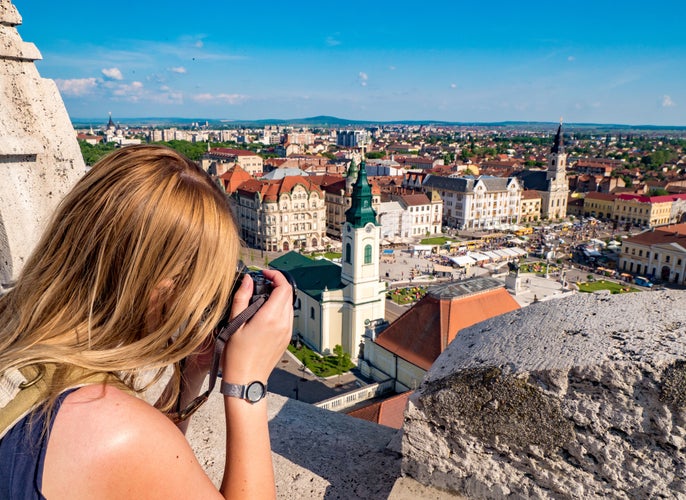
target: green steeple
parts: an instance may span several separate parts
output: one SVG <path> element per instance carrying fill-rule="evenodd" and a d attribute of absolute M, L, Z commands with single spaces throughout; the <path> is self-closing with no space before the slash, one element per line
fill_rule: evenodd
<path fill-rule="evenodd" d="M 366 166 L 365 162 L 361 162 L 356 181 L 352 189 L 351 200 L 351 206 L 345 213 L 346 221 L 356 228 L 360 228 L 371 222 L 376 225 L 376 213 L 372 206 L 372 197 L 371 188 L 367 179 Z"/>

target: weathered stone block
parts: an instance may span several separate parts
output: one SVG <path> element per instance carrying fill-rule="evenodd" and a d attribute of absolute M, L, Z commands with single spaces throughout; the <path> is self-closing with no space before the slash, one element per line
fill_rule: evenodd
<path fill-rule="evenodd" d="M 561 300 L 539 303 L 465 329 L 437 360 L 419 390 L 411 398 L 403 431 L 403 472 L 426 484 L 474 498 L 646 498 L 686 496 L 686 439 L 686 291 L 661 291 L 609 296 L 580 294 Z"/>

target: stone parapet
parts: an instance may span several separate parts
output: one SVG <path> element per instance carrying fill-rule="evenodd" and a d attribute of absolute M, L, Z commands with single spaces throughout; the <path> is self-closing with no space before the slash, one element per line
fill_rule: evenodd
<path fill-rule="evenodd" d="M 645 498 L 686 496 L 685 459 L 686 440 L 686 291 L 663 291 L 619 295 L 599 294 L 578 294 L 568 298 L 539 303 L 464 329 L 434 364 L 418 391 L 412 396 L 405 417 L 402 442 L 403 472 L 425 484 L 473 498 Z"/>
<path fill-rule="evenodd" d="M 396 481 L 400 476 L 401 455 L 386 447 L 399 431 L 269 393 L 269 424 L 278 498 L 291 499 L 343 498 L 348 499 L 381 499 L 390 497 Z M 216 390 L 206 404 L 193 418 L 188 433 L 188 438 L 201 464 L 216 485 L 220 486 L 224 463 L 225 431 L 223 423 L 223 397 Z M 405 488 L 395 488 L 402 492 Z"/>
<path fill-rule="evenodd" d="M 42 57 L 33 44 L 23 42 L 14 26 L 21 24 L 21 18 L 9 0 L 0 0 L 0 179 L 0 291 L 18 275 L 26 259 L 40 237 L 43 227 L 61 198 L 85 172 L 85 167 L 72 125 L 55 82 L 40 77 L 33 61 Z"/>
<path fill-rule="evenodd" d="M 10 0 L 0 0 L 0 25 L 9 26 L 16 26 L 22 24 L 22 19 L 19 13 L 16 8 L 11 2 Z"/>

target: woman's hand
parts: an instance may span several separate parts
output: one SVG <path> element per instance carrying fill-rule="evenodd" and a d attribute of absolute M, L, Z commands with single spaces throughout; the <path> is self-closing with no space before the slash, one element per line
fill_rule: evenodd
<path fill-rule="evenodd" d="M 223 366 L 223 379 L 229 383 L 246 384 L 256 380 L 266 383 L 271 372 L 283 354 L 292 336 L 293 310 L 293 294 L 292 287 L 280 272 L 272 270 L 264 270 L 263 275 L 272 282 L 272 290 L 269 298 L 253 317 L 246 322 L 230 339 L 224 351 Z M 232 308 L 232 317 L 236 316 L 248 306 L 253 288 L 252 278 L 246 274 L 234 297 Z"/>

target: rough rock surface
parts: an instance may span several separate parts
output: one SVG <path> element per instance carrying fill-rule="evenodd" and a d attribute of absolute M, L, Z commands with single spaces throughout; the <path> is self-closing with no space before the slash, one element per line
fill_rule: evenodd
<path fill-rule="evenodd" d="M 620 295 L 598 294 L 579 294 L 566 299 L 539 303 L 465 329 L 434 364 L 419 390 L 412 396 L 402 431 L 403 472 L 423 483 L 475 498 L 635 498 L 686 497 L 686 291 L 662 291 Z"/>
<path fill-rule="evenodd" d="M 35 45 L 22 41 L 15 26 L 21 23 L 21 17 L 10 0 L 0 0 L 0 179 L 0 289 L 16 277 L 41 234 L 43 226 L 62 197 L 86 170 L 72 125 L 54 81 L 41 78 L 33 61 L 42 58 Z"/>
<path fill-rule="evenodd" d="M 268 397 L 269 413 L 269 425 L 278 499 L 314 499 L 318 498 L 337 499 L 388 499 L 400 474 L 401 457 L 386 447 L 397 431 L 393 429 L 318 408 L 314 406 L 270 393 Z M 224 465 L 225 431 L 223 417 L 223 397 L 215 390 L 209 400 L 193 418 L 187 436 L 201 464 L 215 484 L 219 486 Z M 407 490 L 401 487 L 400 494 Z"/>

